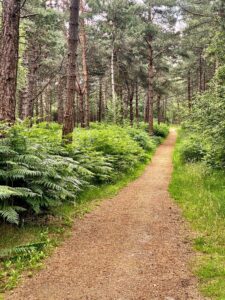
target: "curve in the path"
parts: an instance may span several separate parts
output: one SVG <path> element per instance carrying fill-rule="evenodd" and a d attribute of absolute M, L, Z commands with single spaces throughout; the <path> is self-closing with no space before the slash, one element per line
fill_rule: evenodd
<path fill-rule="evenodd" d="M 176 138 L 176 134 L 173 130 L 167 139 L 158 149 L 153 159 L 142 176 L 121 190 L 119 194 L 112 199 L 106 200 L 91 213 L 81 220 L 76 220 L 71 238 L 65 241 L 46 262 L 46 267 L 32 278 L 25 280 L 22 285 L 7 295 L 5 299 L 22 300 L 75 300 L 79 299 L 86 300 L 159 300 L 174 299 L 179 300 L 202 299 L 197 290 L 197 282 L 188 269 L 188 262 L 192 254 L 187 240 L 188 232 L 182 219 L 178 208 L 171 200 L 167 192 L 172 170 L 172 153 Z"/>

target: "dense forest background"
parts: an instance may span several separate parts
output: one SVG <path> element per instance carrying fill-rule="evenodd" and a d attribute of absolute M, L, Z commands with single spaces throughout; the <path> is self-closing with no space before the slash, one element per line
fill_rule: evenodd
<path fill-rule="evenodd" d="M 106 1 L 72 1 L 72 2 L 60 0 L 56 1 L 15 1 L 2 1 L 2 19 L 0 80 L 0 119 L 13 122 L 17 119 L 32 119 L 36 122 L 47 121 L 65 122 L 71 118 L 69 132 L 73 126 L 89 127 L 90 121 L 112 121 L 117 123 L 130 122 L 131 125 L 140 121 L 148 122 L 150 134 L 153 130 L 153 117 L 158 118 L 158 122 L 180 122 L 184 111 L 191 110 L 196 97 L 213 86 L 209 84 L 223 62 L 223 34 L 224 4 L 220 1 L 177 1 L 173 0 L 161 1 L 128 1 L 124 0 Z M 73 55 L 74 63 L 74 86 L 68 86 L 68 78 L 70 55 Z M 70 21 L 70 16 L 78 9 L 74 6 L 79 5 L 79 32 L 78 31 L 78 13 L 73 25 Z M 68 90 L 69 88 L 73 99 L 68 101 Z M 73 50 L 69 42 L 74 38 Z M 71 53 L 77 49 L 77 56 Z"/>

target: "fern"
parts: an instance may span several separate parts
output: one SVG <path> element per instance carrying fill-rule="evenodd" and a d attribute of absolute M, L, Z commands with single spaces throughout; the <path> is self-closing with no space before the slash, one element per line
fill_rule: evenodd
<path fill-rule="evenodd" d="M 23 245 L 8 249 L 3 249 L 5 250 L 0 251 L 0 259 L 7 259 L 14 258 L 18 256 L 26 256 L 32 254 L 32 252 L 36 250 L 40 251 L 46 246 L 47 242 L 37 242 L 39 243 L 34 243 Z"/>
<path fill-rule="evenodd" d="M 18 226 L 19 222 L 19 216 L 18 212 L 26 211 L 25 210 L 25 209 L 21 207 L 15 206 L 7 206 L 0 208 L 0 213 L 1 217 L 7 221 L 7 222 L 17 224 Z"/>

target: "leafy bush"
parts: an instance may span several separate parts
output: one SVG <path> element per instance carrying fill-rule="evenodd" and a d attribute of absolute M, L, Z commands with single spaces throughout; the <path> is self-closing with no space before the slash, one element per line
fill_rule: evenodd
<path fill-rule="evenodd" d="M 155 123 L 154 122 L 154 126 L 153 130 L 154 136 L 157 136 L 163 138 L 167 137 L 167 136 L 169 133 L 169 127 L 164 123 L 159 124 Z M 142 121 L 139 125 L 141 129 L 147 132 L 148 134 L 149 127 L 148 129 L 148 124 L 143 122 Z"/>
<path fill-rule="evenodd" d="M 206 153 L 205 149 L 200 139 L 196 135 L 192 135 L 185 139 L 184 140 L 180 146 L 180 152 L 181 160 L 184 162 L 195 162 L 203 160 L 204 157 Z"/>
<path fill-rule="evenodd" d="M 154 135 L 164 138 L 168 136 L 167 135 L 169 134 L 169 128 L 166 124 L 160 123 L 162 124 L 154 124 Z"/>
<path fill-rule="evenodd" d="M 100 152 L 111 164 L 115 175 L 125 172 L 135 167 L 139 163 L 146 160 L 147 156 L 145 152 L 128 134 L 126 129 L 115 125 L 111 125 L 109 126 L 101 127 L 89 130 L 81 129 L 76 129 L 74 135 L 74 140 L 73 145 L 74 149 L 80 150 L 84 149 L 87 151 Z"/>
<path fill-rule="evenodd" d="M 146 151 L 154 151 L 156 147 L 157 142 L 152 138 L 150 138 L 148 133 L 139 129 L 135 128 L 129 128 L 128 126 L 128 133 L 132 139 L 133 140 L 138 143 L 139 146 Z"/>

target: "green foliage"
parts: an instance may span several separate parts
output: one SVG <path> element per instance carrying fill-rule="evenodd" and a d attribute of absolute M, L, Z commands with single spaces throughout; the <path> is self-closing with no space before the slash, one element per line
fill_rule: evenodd
<path fill-rule="evenodd" d="M 154 125 L 153 132 L 155 136 L 163 138 L 167 137 L 167 136 L 169 133 L 169 128 L 166 124 L 162 123 L 160 124 L 154 123 Z M 140 126 L 141 129 L 146 131 L 147 133 L 148 131 L 148 124 L 143 122 L 141 122 L 139 126 Z"/>
<path fill-rule="evenodd" d="M 160 123 L 162 124 L 154 124 L 154 130 L 153 128 L 154 135 L 164 138 L 167 137 L 168 133 L 169 135 L 169 128 L 166 124 Z"/>
<path fill-rule="evenodd" d="M 43 122 L 30 127 L 25 124 L 17 124 L 11 128 L 2 128 L 5 137 L 0 140 L 0 217 L 5 220 L 12 223 L 19 224 L 20 220 L 30 215 L 46 212 L 57 206 L 69 201 L 75 202 L 79 192 L 90 185 L 97 185 L 109 182 L 113 182 L 124 173 L 137 167 L 140 163 L 145 162 L 156 147 L 156 143 L 154 139 L 150 138 L 148 134 L 139 129 L 134 129 L 127 127 L 122 128 L 115 125 L 93 125 L 90 130 L 82 129 L 75 129 L 74 134 L 74 141 L 72 145 L 62 145 L 61 136 L 61 128 L 59 124 Z"/>
<path fill-rule="evenodd" d="M 194 147 L 198 144 L 202 144 L 205 149 L 205 154 L 200 157 L 199 158 L 199 153 L 195 153 L 198 157 L 196 160 L 201 158 L 208 163 L 211 167 L 216 168 L 224 169 L 225 165 L 225 121 L 224 117 L 225 113 L 225 107 L 224 86 L 223 73 L 222 68 L 219 68 L 215 77 L 211 83 L 210 89 L 202 95 L 198 96 L 196 99 L 192 114 L 188 118 L 184 125 L 187 133 L 194 133 L 190 142 L 192 142 Z"/>
<path fill-rule="evenodd" d="M 184 139 L 182 143 L 180 145 L 180 150 L 181 160 L 184 162 L 193 162 L 202 161 L 205 156 L 206 152 L 204 147 L 202 143 L 202 139 L 195 135 L 191 135 L 187 137 L 189 138 Z"/>
<path fill-rule="evenodd" d="M 143 149 L 147 151 L 154 151 L 156 147 L 157 142 L 152 137 L 150 140 L 148 133 L 136 128 L 128 128 L 128 132 L 130 136 L 134 141 L 138 143 L 139 146 Z"/>
<path fill-rule="evenodd" d="M 1 268 L 0 273 L 0 292 L 6 290 L 10 290 L 15 287 L 19 280 L 23 271 L 28 270 L 38 269 L 42 266 L 41 261 L 46 257 L 48 248 L 48 252 L 52 248 L 52 244 L 48 236 L 48 232 L 46 231 L 39 235 L 39 242 L 31 243 L 14 247 L 9 249 L 4 249 L 0 251 Z M 32 272 L 30 270 L 29 276 L 32 276 Z"/>
<path fill-rule="evenodd" d="M 78 178 L 79 177 L 78 163 L 71 158 L 47 153 L 41 144 L 31 143 L 23 137 L 16 127 L 8 130 L 7 134 L 4 138 L 0 140 L 0 150 L 1 154 L 0 161 L 0 215 L 6 220 L 12 223 L 19 224 L 19 213 L 24 215 L 24 211 L 31 214 L 31 212 L 40 213 L 42 209 L 47 209 L 61 204 L 62 201 L 70 200 L 74 200 L 77 192 L 80 188 L 81 182 Z"/>
<path fill-rule="evenodd" d="M 182 207 L 184 215 L 190 222 L 198 235 L 195 240 L 194 245 L 197 250 L 203 253 L 199 256 L 195 264 L 194 271 L 200 279 L 201 289 L 205 296 L 218 300 L 225 299 L 225 291 L 224 287 L 225 277 L 225 225 L 225 208 L 224 197 L 225 173 L 221 170 L 213 170 L 205 164 L 199 163 L 186 163 L 185 165 L 181 159 L 182 155 L 181 151 L 183 142 L 183 138 L 178 141 L 174 155 L 174 171 L 170 188 L 170 192 L 172 196 L 179 204 Z"/>
<path fill-rule="evenodd" d="M 118 126 L 114 125 L 100 125 L 92 129 L 88 131 L 88 130 L 79 129 L 74 131 L 74 140 L 73 147 L 76 149 L 85 149 L 86 151 L 93 152 L 101 153 L 110 162 L 113 169 L 114 175 L 118 175 L 122 172 L 126 172 L 127 170 L 132 169 L 136 166 L 142 161 L 146 160 L 147 156 L 143 148 L 140 147 L 136 141 L 132 139 L 128 133 L 126 128 L 122 128 Z"/>

